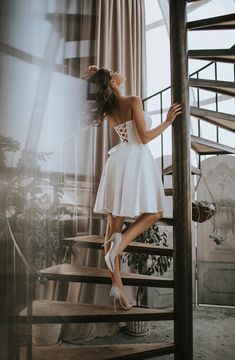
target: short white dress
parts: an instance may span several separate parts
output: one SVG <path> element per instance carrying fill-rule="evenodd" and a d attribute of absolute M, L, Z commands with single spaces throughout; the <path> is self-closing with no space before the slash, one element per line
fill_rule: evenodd
<path fill-rule="evenodd" d="M 165 195 L 160 172 L 158 167 L 147 144 L 143 144 L 140 139 L 133 120 L 129 120 L 119 125 L 114 128 L 120 137 L 120 143 L 108 151 L 109 156 L 104 167 L 99 185 L 94 208 L 94 212 L 105 214 L 110 213 L 114 216 L 119 216 L 131 218 L 135 218 L 144 213 L 153 213 L 162 211 L 164 214 L 165 208 Z M 145 114 L 147 128 L 151 127 L 151 117 L 147 114 Z"/>

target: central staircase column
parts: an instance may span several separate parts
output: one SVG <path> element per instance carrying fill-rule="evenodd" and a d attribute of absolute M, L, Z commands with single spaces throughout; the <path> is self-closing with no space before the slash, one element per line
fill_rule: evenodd
<path fill-rule="evenodd" d="M 190 180 L 191 176 L 190 161 L 190 119 L 189 106 L 188 83 L 187 52 L 186 8 L 186 0 L 170 0 L 170 37 L 171 59 L 172 102 L 181 102 L 183 106 L 183 112 L 173 124 L 172 130 L 173 146 L 173 207 L 174 229 L 174 271 L 175 285 L 174 296 L 175 318 L 175 327 L 174 325 L 176 350 L 175 360 L 193 360 L 193 354 L 192 297 L 192 248 L 191 225 L 191 191 Z"/>

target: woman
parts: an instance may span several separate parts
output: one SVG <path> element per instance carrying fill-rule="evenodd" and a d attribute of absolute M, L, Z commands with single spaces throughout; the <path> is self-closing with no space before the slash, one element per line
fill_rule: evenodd
<path fill-rule="evenodd" d="M 122 96 L 120 87 L 126 79 L 119 74 L 103 68 L 99 69 L 94 65 L 88 67 L 88 80 L 92 88 L 92 97 L 96 100 L 99 117 L 99 125 L 105 117 L 120 137 L 120 143 L 109 151 L 109 156 L 105 164 L 101 178 L 94 208 L 94 212 L 108 214 L 104 246 L 105 252 L 105 261 L 112 279 L 112 286 L 110 295 L 114 300 L 114 307 L 116 312 L 116 300 L 124 310 L 129 310 L 131 306 L 126 298 L 120 274 L 119 263 L 119 256 L 129 243 L 151 226 L 162 218 L 164 209 L 164 191 L 159 171 L 147 144 L 161 134 L 164 130 L 170 126 L 182 110 L 181 104 L 176 103 L 171 106 L 167 114 L 166 120 L 160 125 L 150 130 L 148 128 L 148 118 L 143 112 L 141 99 L 137 96 Z M 126 217 L 137 219 L 122 236 L 121 231 Z"/>

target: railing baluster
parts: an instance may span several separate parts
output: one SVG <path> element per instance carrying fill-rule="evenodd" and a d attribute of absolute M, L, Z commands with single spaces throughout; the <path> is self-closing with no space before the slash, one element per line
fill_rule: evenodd
<path fill-rule="evenodd" d="M 200 90 L 201 89 L 197 88 L 197 107 L 200 108 Z M 198 137 L 201 137 L 201 121 L 199 117 L 198 120 Z M 201 156 L 202 155 L 198 154 L 198 166 L 200 170 L 201 167 Z M 196 74 L 197 79 L 199 79 L 199 70 Z"/>
<path fill-rule="evenodd" d="M 27 286 L 26 291 L 27 311 L 27 343 L 26 341 L 27 347 L 27 354 L 26 359 L 28 360 L 32 360 L 32 307 L 33 291 L 32 287 L 33 277 L 31 272 L 29 268 L 27 270 Z"/>
<path fill-rule="evenodd" d="M 215 93 L 215 108 L 217 109 L 215 109 L 218 113 L 218 93 Z M 218 144 L 219 141 L 219 128 L 220 127 L 216 126 L 216 140 Z M 217 64 L 215 61 L 214 65 L 215 73 L 215 80 L 219 79 L 218 78 L 217 73 Z"/>
<path fill-rule="evenodd" d="M 199 109 L 200 105 L 200 90 L 201 89 L 197 88 L 197 106 Z M 201 122 L 199 118 L 198 119 L 198 135 L 200 138 L 201 134 Z M 197 72 L 197 79 L 199 79 L 199 72 Z"/>
<path fill-rule="evenodd" d="M 162 181 L 164 186 L 164 177 L 163 173 L 164 167 L 164 145 L 163 141 L 164 141 L 163 133 L 161 133 L 161 163 L 162 177 Z M 162 124 L 163 121 L 163 107 L 162 94 L 163 94 L 161 91 L 160 96 L 160 118 Z"/>

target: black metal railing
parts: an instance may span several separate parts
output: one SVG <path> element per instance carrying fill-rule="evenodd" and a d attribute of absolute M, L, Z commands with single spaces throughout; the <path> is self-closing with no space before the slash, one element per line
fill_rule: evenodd
<path fill-rule="evenodd" d="M 142 100 L 144 109 L 145 109 L 145 103 L 151 99 L 159 97 L 159 101 L 160 107 L 155 109 L 161 114 L 160 115 L 160 119 L 162 123 L 163 119 L 163 115 L 164 111 L 163 104 L 163 94 L 167 92 L 167 91 L 171 89 L 171 85 L 147 97 Z M 217 62 L 213 61 L 210 62 L 199 69 L 190 74 L 189 77 L 195 77 L 200 80 L 200 76 L 201 72 L 210 67 L 214 66 L 214 73 L 213 80 L 218 80 L 218 66 Z M 161 168 L 163 172 L 164 166 L 164 135 L 162 132 L 160 141 L 161 143 L 161 147 L 160 145 L 161 151 L 160 155 L 161 159 Z M 211 103 L 215 105 L 215 111 L 219 111 L 219 103 L 220 99 L 218 93 L 215 93 L 215 98 L 213 103 Z M 199 87 L 196 90 L 196 103 L 198 108 L 201 106 L 200 91 Z M 197 125 L 197 133 L 198 137 L 201 137 L 202 130 L 201 127 L 201 120 L 199 117 L 197 120 L 198 127 Z M 216 142 L 218 142 L 219 144 L 220 138 L 220 130 L 219 126 L 215 125 L 213 126 L 216 126 Z M 235 64 L 234 66 L 234 80 L 235 78 Z M 200 167 L 200 157 L 199 155 L 199 169 Z M 158 103 L 157 99 L 156 101 L 156 105 Z M 164 178 L 163 181 L 164 183 Z"/>

